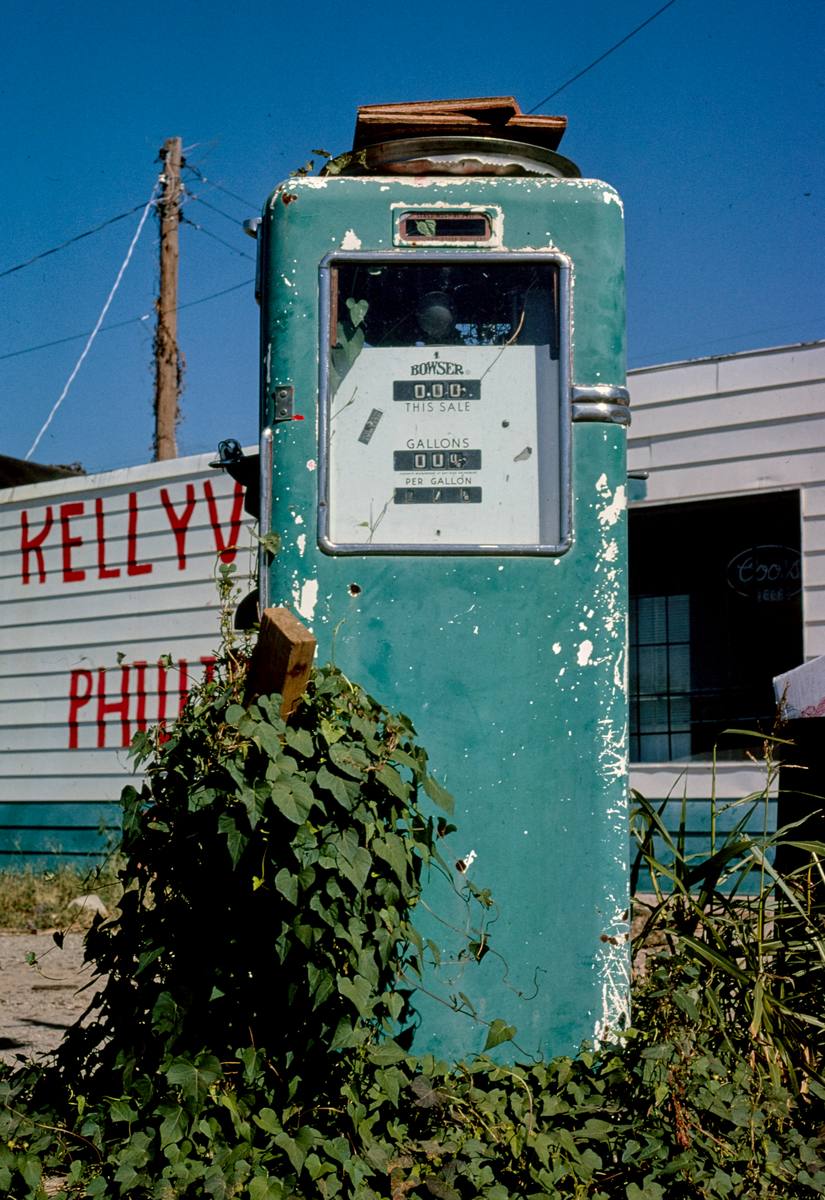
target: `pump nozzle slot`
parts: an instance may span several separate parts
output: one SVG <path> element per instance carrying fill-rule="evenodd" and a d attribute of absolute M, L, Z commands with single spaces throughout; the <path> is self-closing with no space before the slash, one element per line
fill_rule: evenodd
<path fill-rule="evenodd" d="M 245 490 L 244 509 L 248 514 L 257 520 L 260 514 L 260 454 L 246 455 L 237 439 L 225 439 L 219 442 L 217 459 L 209 463 L 210 468 L 225 470 L 230 477 L 243 486 Z"/>

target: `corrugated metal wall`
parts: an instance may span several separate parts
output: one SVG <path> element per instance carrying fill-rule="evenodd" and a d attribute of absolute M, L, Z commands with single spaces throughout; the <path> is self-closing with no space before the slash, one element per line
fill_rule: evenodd
<path fill-rule="evenodd" d="M 629 373 L 633 420 L 629 440 L 629 469 L 650 471 L 644 504 L 668 503 L 788 489 L 800 490 L 805 656 L 809 658 L 825 654 L 825 341 L 805 346 L 785 347 L 725 357 L 647 368 Z M 765 787 L 765 772 L 760 766 L 727 762 L 717 765 L 715 781 L 707 764 L 631 764 L 631 785 L 652 800 L 673 799 L 666 812 L 672 828 L 681 816 L 678 802 L 684 795 L 693 845 L 697 851 L 707 845 L 713 788 L 722 806 Z M 766 815 L 775 828 L 775 804 L 770 804 Z"/>
<path fill-rule="evenodd" d="M 56 851 L 79 857 L 98 851 L 117 822 L 119 792 L 129 780 L 128 743 L 136 729 L 176 716 L 191 681 L 208 669 L 218 642 L 218 601 L 214 575 L 219 561 L 234 562 L 247 588 L 254 555 L 241 488 L 221 472 L 209 471 L 207 455 L 0 491 L 0 864 L 45 861 Z"/>

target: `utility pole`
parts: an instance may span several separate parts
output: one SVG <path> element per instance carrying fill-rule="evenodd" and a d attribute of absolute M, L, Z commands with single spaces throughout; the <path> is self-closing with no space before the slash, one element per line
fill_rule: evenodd
<path fill-rule="evenodd" d="M 182 138 L 174 137 L 166 140 L 160 152 L 163 169 L 163 189 L 158 205 L 160 228 L 160 276 L 159 295 L 156 303 L 157 319 L 155 339 L 155 390 L 154 405 L 155 421 L 154 460 L 170 459 L 177 456 L 176 427 L 178 416 L 178 402 L 181 386 L 181 371 L 177 340 L 177 292 L 179 255 L 178 246 L 178 229 L 180 218 Z"/>

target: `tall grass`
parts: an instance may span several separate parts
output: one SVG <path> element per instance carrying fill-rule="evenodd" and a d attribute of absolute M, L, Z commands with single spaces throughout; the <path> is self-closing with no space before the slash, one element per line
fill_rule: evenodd
<path fill-rule="evenodd" d="M 110 857 L 102 865 L 86 866 L 65 865 L 49 870 L 28 866 L 0 871 L 0 931 L 35 932 L 47 929 L 89 928 L 95 911 L 90 907 L 81 908 L 71 905 L 71 900 L 91 894 L 98 895 L 111 913 L 119 901 L 122 889 L 117 877 L 117 863 Z"/>
<path fill-rule="evenodd" d="M 720 814 L 731 806 L 711 793 L 710 853 L 690 854 L 684 807 L 678 828 L 667 830 L 662 809 L 634 792 L 630 830 L 635 846 L 632 885 L 647 873 L 652 891 L 649 907 L 634 942 L 634 951 L 650 979 L 637 987 L 641 1009 L 654 1021 L 657 1005 L 649 1003 L 656 987 L 670 986 L 676 1003 L 701 1031 L 704 1027 L 776 1085 L 786 1087 L 799 1098 L 825 1098 L 825 842 L 801 837 L 800 823 L 771 832 L 767 814 L 778 780 L 777 748 L 789 745 L 783 738 L 760 736 L 765 765 L 764 789 L 735 803 L 739 810 L 732 827 L 721 832 Z M 783 848 L 793 848 L 798 865 L 786 873 L 776 869 Z"/>

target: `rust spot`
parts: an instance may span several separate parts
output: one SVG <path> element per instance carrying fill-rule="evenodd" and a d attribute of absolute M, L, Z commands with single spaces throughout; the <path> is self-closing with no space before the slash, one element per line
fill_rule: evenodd
<path fill-rule="evenodd" d="M 281 195 L 281 199 L 284 205 L 288 205 L 294 201 L 298 199 L 298 195 L 294 193 L 284 192 Z"/>

